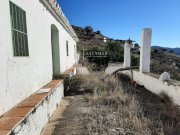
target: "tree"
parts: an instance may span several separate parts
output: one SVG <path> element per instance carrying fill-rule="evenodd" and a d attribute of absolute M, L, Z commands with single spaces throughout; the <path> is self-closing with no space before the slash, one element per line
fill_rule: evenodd
<path fill-rule="evenodd" d="M 85 30 L 85 35 L 90 36 L 88 37 L 93 37 L 94 35 L 93 28 L 91 26 L 87 26 L 83 29 Z"/>
<path fill-rule="evenodd" d="M 98 47 L 93 47 L 90 49 L 86 50 L 86 54 L 88 54 L 86 56 L 89 62 L 94 63 L 98 66 L 102 66 L 103 65 L 104 66 L 108 64 L 108 57 L 106 57 L 107 55 L 106 56 L 106 51 L 105 50 Z M 99 54 L 102 53 L 104 54 Z"/>
<path fill-rule="evenodd" d="M 108 60 L 112 62 L 123 62 L 124 58 L 124 50 L 122 46 L 120 45 L 122 44 L 118 44 L 114 42 L 115 43 L 111 42 L 108 42 L 106 50 L 108 53 Z"/>
<path fill-rule="evenodd" d="M 135 43 L 134 46 L 135 48 L 139 48 L 139 44 L 137 43 Z"/>
<path fill-rule="evenodd" d="M 95 34 L 101 35 L 101 31 L 99 30 L 95 32 L 97 33 Z"/>
<path fill-rule="evenodd" d="M 154 53 L 156 54 L 159 53 L 158 49 L 154 49 Z"/>

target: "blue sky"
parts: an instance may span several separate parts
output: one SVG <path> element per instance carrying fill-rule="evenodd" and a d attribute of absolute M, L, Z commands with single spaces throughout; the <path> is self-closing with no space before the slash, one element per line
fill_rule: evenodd
<path fill-rule="evenodd" d="M 79 26 L 84 27 L 88 25 L 92 26 L 95 30 L 99 30 L 105 35 L 112 38 L 119 39 L 128 39 L 129 37 L 139 43 L 141 42 L 141 30 L 144 28 L 152 28 L 153 32 L 152 45 L 158 45 L 166 47 L 180 47 L 180 0 L 58 0 L 61 7 L 71 24 Z"/>

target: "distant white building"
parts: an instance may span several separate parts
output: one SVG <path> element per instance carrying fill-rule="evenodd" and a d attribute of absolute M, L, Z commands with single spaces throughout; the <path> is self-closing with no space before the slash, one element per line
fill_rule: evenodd
<path fill-rule="evenodd" d="M 53 79 L 53 75 L 57 75 L 64 72 L 75 64 L 77 60 L 76 43 L 78 40 L 74 31 L 63 13 L 58 5 L 55 0 L 0 0 L 0 77 L 0 116 L 12 108 L 23 100 L 31 95 L 48 83 Z"/>

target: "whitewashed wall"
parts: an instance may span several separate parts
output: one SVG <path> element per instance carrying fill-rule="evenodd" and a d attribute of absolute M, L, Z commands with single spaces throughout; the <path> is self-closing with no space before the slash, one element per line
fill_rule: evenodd
<path fill-rule="evenodd" d="M 0 0 L 0 77 L 0 115 L 7 111 L 24 99 L 32 94 L 52 80 L 52 61 L 51 38 L 51 24 L 53 24 L 58 28 L 59 32 L 60 54 L 60 69 L 63 73 L 67 68 L 71 67 L 75 63 L 74 52 L 74 45 L 76 45 L 75 41 L 61 25 L 50 13 L 38 0 L 10 0 L 15 4 L 22 8 L 22 9 L 26 11 L 27 28 L 28 34 L 29 57 L 14 57 L 13 53 L 11 29 L 10 13 L 9 0 Z M 69 42 L 69 57 L 67 57 L 66 52 L 66 40 L 70 41 Z"/>
<path fill-rule="evenodd" d="M 26 119 L 26 123 L 21 122 L 21 123 L 16 126 L 13 130 L 10 135 L 12 134 L 17 135 L 39 135 L 45 125 L 48 121 L 49 119 L 52 115 L 55 110 L 58 106 L 63 97 L 64 93 L 63 92 L 63 88 L 64 90 L 63 84 L 59 84 L 61 85 L 59 86 L 49 94 L 48 99 L 49 100 L 43 99 L 43 101 L 38 106 L 34 108 L 36 110 L 35 113 L 31 112 L 25 119 Z"/>
<path fill-rule="evenodd" d="M 137 71 L 133 71 L 133 77 L 134 81 L 135 81 L 139 84 L 144 86 L 147 89 L 155 94 L 159 95 L 162 92 L 166 93 L 169 97 L 171 97 L 172 100 L 174 104 L 179 105 L 180 105 L 180 86 L 173 84 L 169 84 L 166 82 L 164 82 L 158 79 L 143 73 Z M 124 73 L 130 76 L 131 76 L 131 72 L 129 71 L 121 71 L 121 73 Z"/>

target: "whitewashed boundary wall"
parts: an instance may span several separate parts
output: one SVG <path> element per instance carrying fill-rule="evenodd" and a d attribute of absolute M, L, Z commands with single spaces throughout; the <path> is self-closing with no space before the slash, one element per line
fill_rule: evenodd
<path fill-rule="evenodd" d="M 145 88 L 153 93 L 158 95 L 162 92 L 166 93 L 172 100 L 174 104 L 179 105 L 180 105 L 180 86 L 176 84 L 169 84 L 166 82 L 164 82 L 147 74 L 142 73 L 138 71 L 133 71 L 133 77 L 134 81 L 135 81 L 139 84 L 144 86 Z M 131 72 L 129 71 L 124 71 L 122 72 L 122 71 L 118 73 L 123 73 L 129 76 L 130 78 L 131 76 Z"/>

